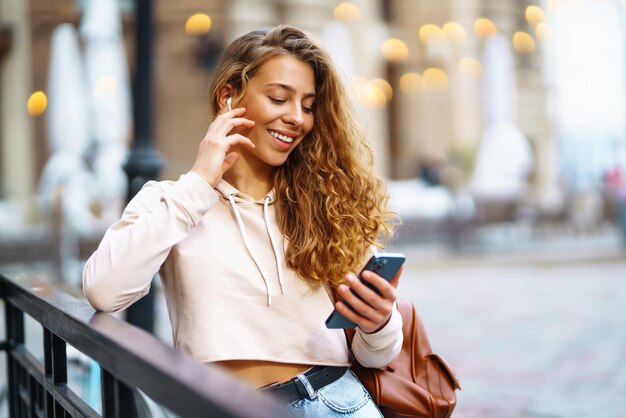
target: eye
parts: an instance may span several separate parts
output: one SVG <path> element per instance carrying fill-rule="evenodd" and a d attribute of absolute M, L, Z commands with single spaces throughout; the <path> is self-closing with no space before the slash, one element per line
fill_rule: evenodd
<path fill-rule="evenodd" d="M 282 104 L 286 102 L 286 100 L 278 98 L 273 98 L 275 97 L 268 96 L 268 97 L 273 103 Z"/>
<path fill-rule="evenodd" d="M 307 113 L 311 113 L 313 112 L 313 108 L 311 107 L 307 107 L 303 106 L 302 109 L 305 110 L 303 111 Z"/>

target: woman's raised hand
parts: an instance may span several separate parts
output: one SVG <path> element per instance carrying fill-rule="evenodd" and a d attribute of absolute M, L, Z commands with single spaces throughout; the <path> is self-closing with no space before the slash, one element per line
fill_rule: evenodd
<path fill-rule="evenodd" d="M 246 113 L 246 108 L 236 108 L 230 111 L 221 110 L 210 125 L 204 138 L 200 143 L 196 159 L 191 170 L 201 176 L 214 188 L 220 180 L 224 173 L 232 167 L 239 157 L 238 153 L 230 151 L 231 147 L 240 145 L 252 149 L 256 146 L 249 138 L 237 133 L 229 134 L 235 127 L 252 128 L 255 122 L 242 117 Z"/>
<path fill-rule="evenodd" d="M 396 290 L 403 267 L 401 267 L 392 280 L 388 282 L 383 278 L 377 274 L 371 271 L 364 271 L 362 275 L 363 279 L 373 285 L 378 291 L 378 293 L 372 290 L 364 284 L 353 274 L 349 274 L 345 277 L 347 284 L 343 284 L 338 287 L 338 294 L 344 300 L 335 302 L 335 307 L 342 315 L 356 324 L 364 333 L 373 333 L 383 328 L 390 319 L 395 302 L 397 298 Z M 348 307 L 343 301 L 347 302 L 353 309 L 353 310 Z"/>

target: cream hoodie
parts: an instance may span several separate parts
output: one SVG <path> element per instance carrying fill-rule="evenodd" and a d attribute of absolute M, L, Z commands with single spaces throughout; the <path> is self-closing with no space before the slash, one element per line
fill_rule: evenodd
<path fill-rule="evenodd" d="M 287 242 L 277 228 L 273 191 L 259 202 L 222 180 L 214 190 L 198 175 L 191 172 L 181 176 L 178 181 L 148 182 L 126 208 L 121 219 L 109 228 L 98 248 L 86 263 L 83 275 L 83 290 L 94 308 L 104 311 L 116 311 L 126 308 L 148 292 L 152 277 L 159 271 L 164 286 L 175 346 L 204 362 L 228 360 L 260 360 L 300 364 L 342 366 L 349 365 L 349 354 L 343 330 L 327 329 L 324 321 L 334 308 L 329 286 L 311 283 L 286 266 L 283 255 Z M 371 335 L 357 331 L 351 348 L 358 362 L 369 367 L 383 367 L 396 358 L 402 345 L 401 317 L 395 308 L 391 320 L 383 329 Z"/>

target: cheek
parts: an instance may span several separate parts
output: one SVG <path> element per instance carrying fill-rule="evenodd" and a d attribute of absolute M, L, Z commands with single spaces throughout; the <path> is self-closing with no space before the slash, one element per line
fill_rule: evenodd
<path fill-rule="evenodd" d="M 315 125 L 314 117 L 312 116 L 307 120 L 306 120 L 304 125 L 306 133 L 310 133 L 313 128 Z"/>

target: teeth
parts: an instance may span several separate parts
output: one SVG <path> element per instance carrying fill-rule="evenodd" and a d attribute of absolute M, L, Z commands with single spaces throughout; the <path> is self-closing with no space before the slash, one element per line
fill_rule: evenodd
<path fill-rule="evenodd" d="M 291 143 L 292 142 L 294 138 L 282 135 L 274 131 L 269 130 L 270 134 L 280 140 L 287 143 Z"/>

